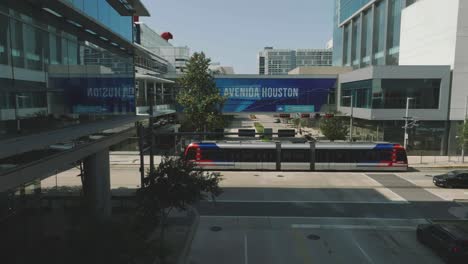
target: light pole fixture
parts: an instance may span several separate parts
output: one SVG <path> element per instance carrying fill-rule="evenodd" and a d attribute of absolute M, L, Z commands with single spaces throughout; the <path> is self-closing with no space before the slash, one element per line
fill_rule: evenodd
<path fill-rule="evenodd" d="M 405 150 L 407 149 L 408 141 L 408 125 L 408 121 L 410 117 L 408 116 L 409 114 L 409 106 L 410 100 L 414 100 L 415 99 L 411 97 L 407 97 L 406 104 L 406 111 L 404 119 L 405 119 L 404 134 L 404 146 Z"/>
<path fill-rule="evenodd" d="M 15 97 L 15 110 L 16 126 L 17 133 L 21 133 L 21 127 L 19 113 L 19 99 L 22 99 L 29 98 L 29 96 L 27 96 L 16 94 Z"/>
<path fill-rule="evenodd" d="M 467 120 L 467 116 L 468 100 L 468 96 L 466 96 L 465 99 L 464 119 L 462 137 L 462 147 L 461 149 L 462 163 L 464 163 L 465 157 L 465 144 L 466 140 L 465 136 L 465 132 Z"/>
<path fill-rule="evenodd" d="M 349 137 L 349 141 L 352 142 L 353 125 L 353 95 L 348 95 L 350 96 L 342 96 L 343 99 L 345 99 L 349 98 L 350 100 L 350 106 L 351 110 L 350 117 L 350 122 Z"/>

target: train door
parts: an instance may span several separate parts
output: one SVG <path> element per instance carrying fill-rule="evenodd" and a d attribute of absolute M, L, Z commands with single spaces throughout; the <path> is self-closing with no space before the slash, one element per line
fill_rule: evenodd
<path fill-rule="evenodd" d="M 276 163 L 277 159 L 276 154 L 277 152 L 275 148 L 270 148 L 272 149 L 267 149 L 263 150 L 264 153 L 262 163 L 262 169 L 265 170 L 276 170 Z"/>
<path fill-rule="evenodd" d="M 318 170 L 329 170 L 330 168 L 329 164 L 330 155 L 330 151 L 332 150 L 326 149 L 316 149 L 315 156 L 315 169 Z"/>

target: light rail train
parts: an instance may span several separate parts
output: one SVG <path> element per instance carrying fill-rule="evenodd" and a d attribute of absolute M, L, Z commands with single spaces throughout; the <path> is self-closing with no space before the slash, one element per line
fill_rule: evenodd
<path fill-rule="evenodd" d="M 195 142 L 188 145 L 184 153 L 185 159 L 195 162 L 198 167 L 210 170 L 269 170 L 302 171 L 315 170 L 364 171 L 407 171 L 408 165 L 406 151 L 401 145 L 389 143 L 348 143 L 318 142 L 314 145 L 310 143 L 268 143 L 264 142 L 252 143 L 230 142 L 223 143 L 203 142 Z"/>

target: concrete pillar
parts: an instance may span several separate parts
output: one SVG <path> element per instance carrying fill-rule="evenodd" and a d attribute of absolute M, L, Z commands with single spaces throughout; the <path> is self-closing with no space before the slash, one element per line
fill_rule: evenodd
<path fill-rule="evenodd" d="M 105 149 L 95 153 L 85 158 L 84 163 L 84 169 L 85 177 L 83 189 L 88 208 L 91 214 L 95 215 L 98 220 L 103 220 L 111 216 L 111 203 L 110 180 L 109 150 Z"/>

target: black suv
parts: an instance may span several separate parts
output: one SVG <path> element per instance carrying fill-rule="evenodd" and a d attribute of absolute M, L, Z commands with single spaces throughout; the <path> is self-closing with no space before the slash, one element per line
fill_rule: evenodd
<path fill-rule="evenodd" d="M 468 257 L 468 232 L 465 230 L 455 225 L 437 224 L 424 224 L 418 225 L 417 232 L 417 240 L 433 249 L 436 252 L 449 263 L 467 263 Z"/>
<path fill-rule="evenodd" d="M 436 186 L 443 187 L 453 188 L 454 187 L 468 187 L 468 171 L 460 171 L 456 170 L 454 171 L 448 172 L 447 174 L 439 175 L 433 177 L 433 182 Z"/>

